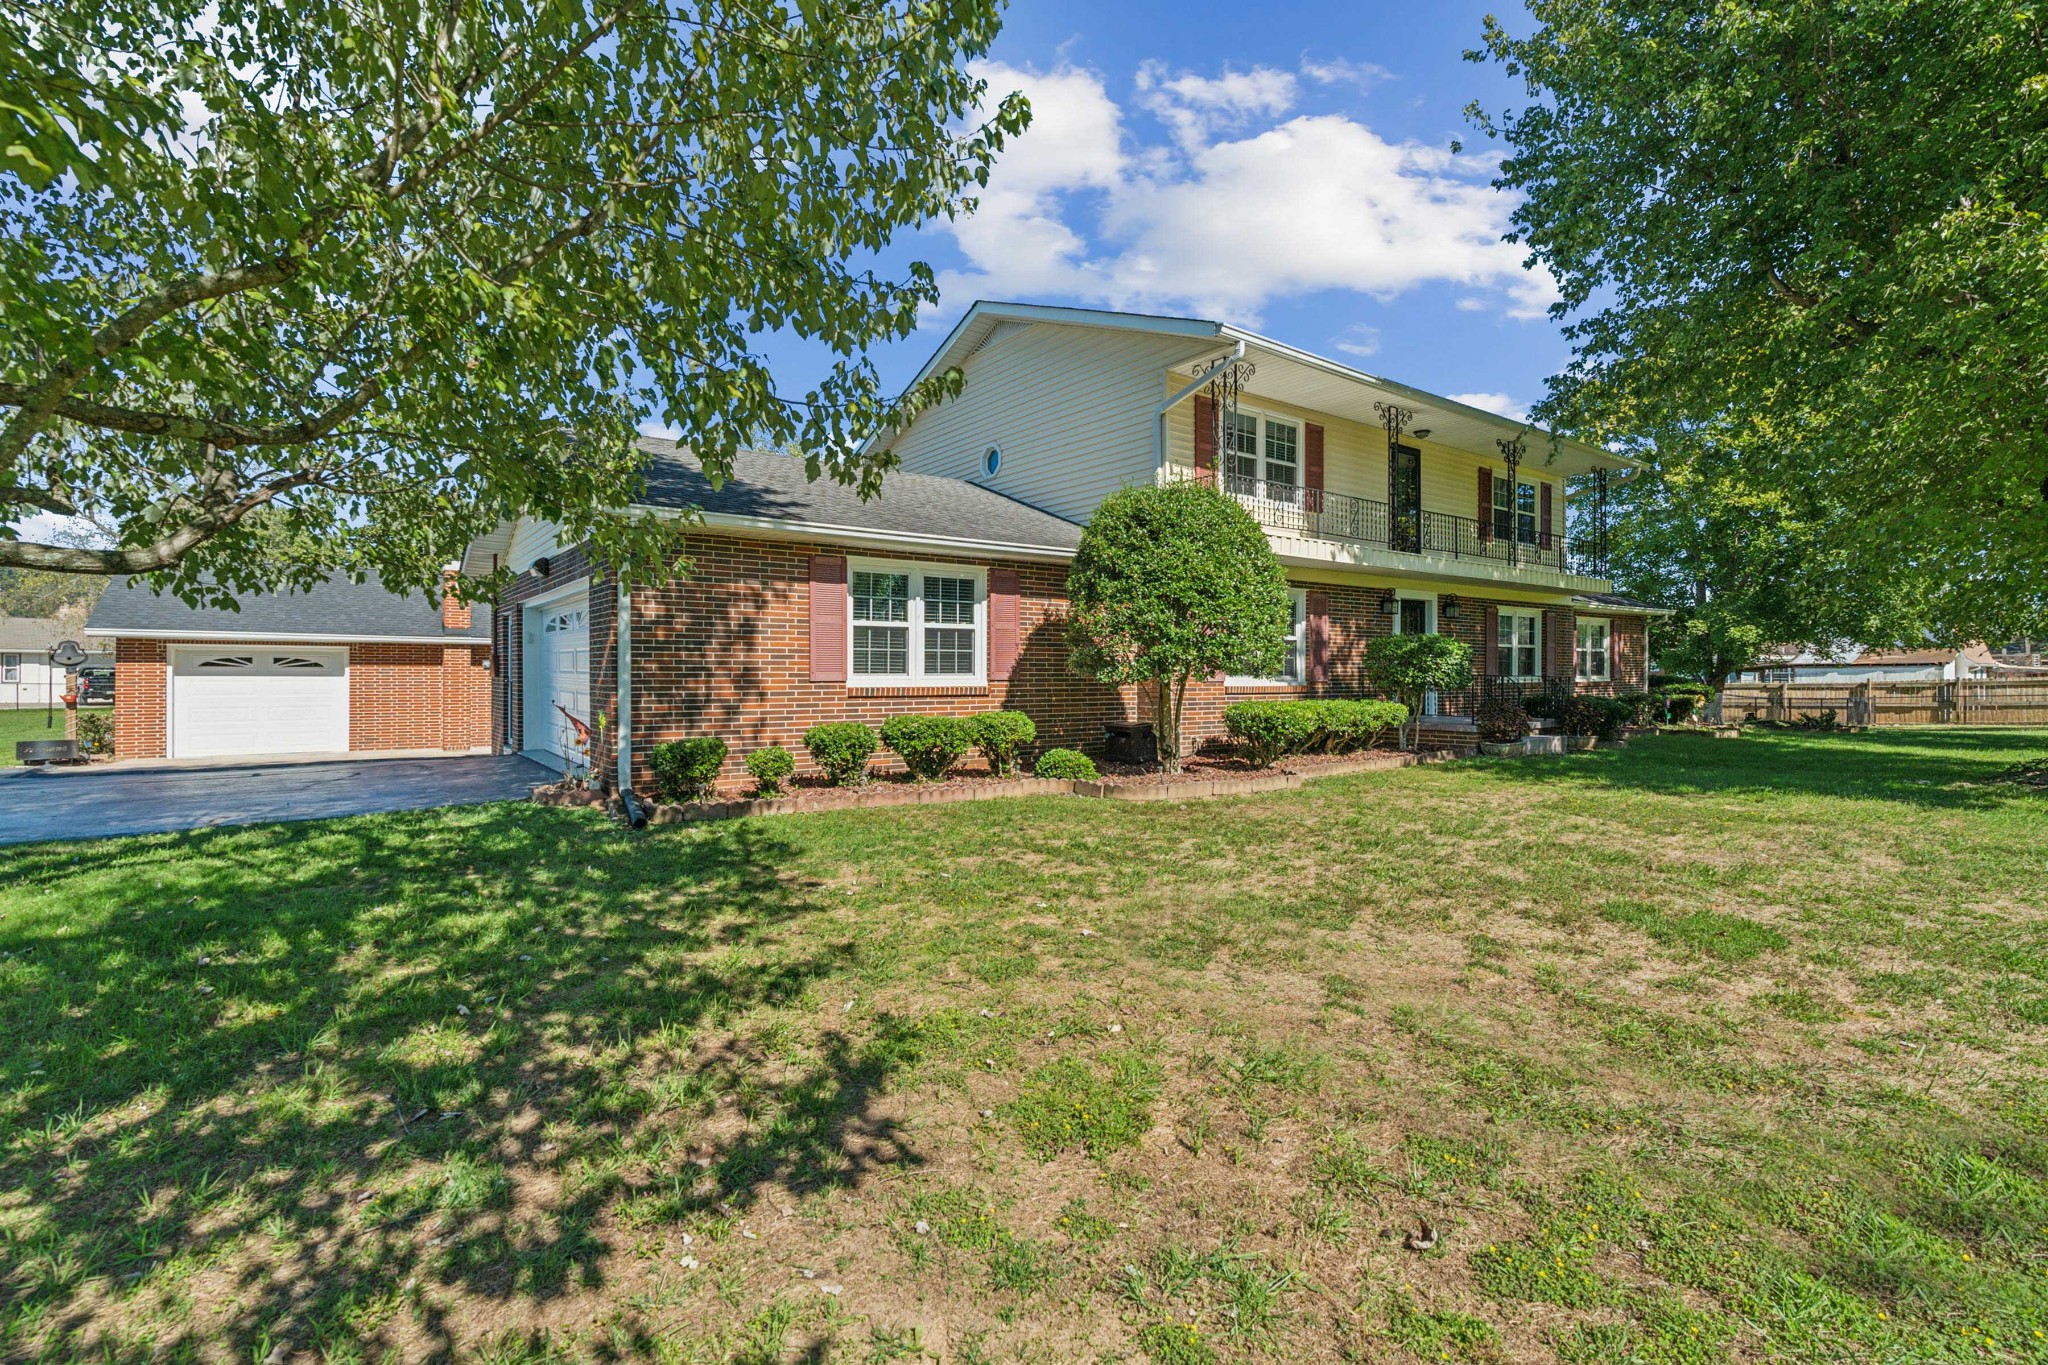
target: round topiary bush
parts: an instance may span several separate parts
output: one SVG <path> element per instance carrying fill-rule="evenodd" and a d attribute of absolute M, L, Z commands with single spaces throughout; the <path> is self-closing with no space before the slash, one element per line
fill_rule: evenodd
<path fill-rule="evenodd" d="M 654 746 L 649 755 L 649 762 L 656 780 L 657 798 L 663 801 L 686 801 L 695 799 L 706 793 L 715 782 L 727 754 L 727 746 L 724 740 L 710 735 L 660 743 Z"/>
<path fill-rule="evenodd" d="M 976 714 L 968 719 L 974 740 L 994 776 L 1007 777 L 1015 774 L 1019 750 L 1036 740 L 1035 724 L 1028 715 L 1017 711 L 1000 710 Z"/>
<path fill-rule="evenodd" d="M 1034 776 L 1053 780 L 1095 780 L 1099 775 L 1090 757 L 1075 750 L 1063 748 L 1052 748 L 1039 755 L 1033 767 Z"/>
<path fill-rule="evenodd" d="M 973 730 L 967 721 L 953 717 L 917 715 L 899 715 L 886 720 L 881 731 L 882 742 L 900 757 L 914 778 L 919 781 L 942 780 L 953 765 L 974 743 Z"/>
<path fill-rule="evenodd" d="M 805 733 L 803 741 L 812 758 L 834 784 L 841 786 L 857 786 L 864 783 L 868 761 L 878 745 L 874 730 L 859 722 L 827 722 L 812 727 Z"/>
<path fill-rule="evenodd" d="M 1529 717 L 1520 698 L 1512 695 L 1496 694 L 1488 697 L 1482 702 L 1475 715 L 1478 738 L 1482 743 L 1501 744 L 1516 743 L 1527 736 L 1530 728 Z"/>
<path fill-rule="evenodd" d="M 746 760 L 747 771 L 756 779 L 757 795 L 764 798 L 771 798 L 780 795 L 783 785 L 795 772 L 795 759 L 781 746 L 768 746 L 752 752 Z"/>

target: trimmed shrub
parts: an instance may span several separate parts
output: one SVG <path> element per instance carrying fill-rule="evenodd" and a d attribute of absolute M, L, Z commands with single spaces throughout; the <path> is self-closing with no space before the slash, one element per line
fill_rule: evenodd
<path fill-rule="evenodd" d="M 1558 696 L 1553 692 L 1547 690 L 1528 695 L 1522 699 L 1523 710 L 1529 718 L 1541 720 L 1556 720 L 1558 716 Z"/>
<path fill-rule="evenodd" d="M 1367 642 L 1361 660 L 1365 679 L 1372 688 L 1404 704 L 1411 719 L 1417 716 L 1428 691 L 1456 691 L 1473 685 L 1473 651 L 1468 644 L 1440 634 L 1383 636 Z M 1414 735 L 1419 743 L 1419 720 Z"/>
<path fill-rule="evenodd" d="M 1322 726 L 1314 703 L 1280 701 L 1249 701 L 1230 704 L 1224 709 L 1225 730 L 1243 749 L 1247 758 L 1257 767 L 1267 767 L 1283 755 L 1305 751 Z"/>
<path fill-rule="evenodd" d="M 1478 737 L 1483 743 L 1509 744 L 1518 742 L 1529 734 L 1529 718 L 1520 699 L 1513 696 L 1496 694 L 1487 698 L 1478 709 L 1475 716 Z"/>
<path fill-rule="evenodd" d="M 868 760 L 877 748 L 877 739 L 873 730 L 860 722 L 845 721 L 825 723 L 811 727 L 804 735 L 803 742 L 811 757 L 836 786 L 859 786 L 865 781 Z"/>
<path fill-rule="evenodd" d="M 701 796 L 713 785 L 726 757 L 727 746 L 724 740 L 714 736 L 701 736 L 656 744 L 650 752 L 649 761 L 656 780 L 657 798 L 664 801 L 687 801 Z"/>
<path fill-rule="evenodd" d="M 113 727 L 111 714 L 80 709 L 76 721 L 79 754 L 86 755 L 111 752 L 113 747 Z"/>
<path fill-rule="evenodd" d="M 1091 758 L 1075 750 L 1063 748 L 1052 748 L 1039 755 L 1033 766 L 1033 772 L 1036 777 L 1059 780 L 1095 780 L 1099 775 Z"/>
<path fill-rule="evenodd" d="M 1651 689 L 1650 697 L 1654 714 L 1671 723 L 1684 723 L 1713 696 L 1713 690 L 1703 683 L 1681 681 L 1660 683 Z"/>
<path fill-rule="evenodd" d="M 917 715 L 899 715 L 886 720 L 881 729 L 881 742 L 900 756 L 913 777 L 920 781 L 940 781 L 957 760 L 974 745 L 973 730 L 967 721 L 952 717 Z"/>
<path fill-rule="evenodd" d="M 1581 695 L 1573 695 L 1561 699 L 1557 705 L 1556 718 L 1563 733 L 1574 736 L 1598 736 L 1610 723 L 1610 715 L 1604 699 Z"/>
<path fill-rule="evenodd" d="M 1015 774 L 1019 750 L 1036 741 L 1036 725 L 1027 714 L 1016 711 L 999 710 L 981 713 L 968 718 L 973 740 L 996 777 L 1007 777 Z"/>
<path fill-rule="evenodd" d="M 1371 699 L 1367 700 L 1330 700 L 1305 703 L 1318 709 L 1320 717 L 1320 732 L 1314 743 L 1316 747 L 1329 752 L 1338 753 L 1373 747 L 1385 732 L 1400 727 L 1409 717 L 1408 707 L 1398 702 Z"/>
<path fill-rule="evenodd" d="M 768 746 L 752 752 L 745 761 L 746 770 L 756 779 L 758 796 L 767 798 L 779 795 L 783 785 L 795 772 L 795 759 L 781 746 Z"/>

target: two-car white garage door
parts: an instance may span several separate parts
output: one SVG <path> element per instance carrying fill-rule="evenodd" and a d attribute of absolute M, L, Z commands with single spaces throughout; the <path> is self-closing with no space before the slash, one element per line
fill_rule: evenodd
<path fill-rule="evenodd" d="M 175 648 L 172 652 L 167 753 L 178 758 L 301 753 L 337 753 L 349 750 L 348 650 L 344 648 L 207 646 Z"/>

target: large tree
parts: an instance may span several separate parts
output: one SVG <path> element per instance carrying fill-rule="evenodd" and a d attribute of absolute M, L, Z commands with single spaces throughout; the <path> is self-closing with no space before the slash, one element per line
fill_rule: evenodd
<path fill-rule="evenodd" d="M 883 397 L 865 350 L 908 332 L 936 287 L 922 263 L 888 277 L 862 265 L 902 227 L 959 210 L 1029 111 L 1013 96 L 979 122 L 984 90 L 964 67 L 997 33 L 1001 0 L 113 0 L 31 3 L 0 7 L 0 567 L 90 573 L 157 572 L 187 595 L 309 579 L 333 565 L 378 569 L 387 583 L 425 586 L 476 530 L 515 509 L 557 521 L 622 563 L 655 569 L 671 535 L 618 514 L 637 488 L 636 424 L 650 417 L 679 429 L 716 478 L 740 444 L 799 445 L 820 472 L 872 489 L 888 457 L 854 458 L 860 439 L 958 382 L 944 376 L 894 402 Z M 778 390 L 755 339 L 777 329 L 811 340 L 832 357 L 814 388 Z M 34 512 L 86 517 L 112 533 L 98 548 L 3 529 Z M 277 533 L 317 553 L 281 558 L 257 554 L 249 519 L 261 508 Z"/>
<path fill-rule="evenodd" d="M 1514 233 L 1557 278 L 1576 356 L 1538 415 L 1601 436 L 1634 431 L 1707 432 L 1740 458 L 1746 488 L 1830 503 L 1829 546 L 1852 554 L 1863 572 L 1840 589 L 1885 591 L 1905 579 L 1928 587 L 1928 626 L 1945 635 L 1999 637 L 2041 619 L 2048 547 L 2048 17 L 2030 0 L 1532 0 L 1534 30 L 1521 37 L 1489 18 L 1478 60 L 1496 60 L 1527 83 L 1528 105 L 1478 120 L 1511 148 L 1497 184 L 1520 195 Z"/>
<path fill-rule="evenodd" d="M 1070 658 L 1076 671 L 1107 684 L 1139 686 L 1149 691 L 1160 760 L 1168 772 L 1181 767 L 1181 724 L 1187 690 L 1194 679 L 1218 673 L 1268 677 L 1281 671 L 1292 612 L 1286 576 L 1264 531 L 1244 508 L 1209 485 L 1190 482 L 1129 487 L 1107 497 L 1089 520 L 1068 575 Z"/>

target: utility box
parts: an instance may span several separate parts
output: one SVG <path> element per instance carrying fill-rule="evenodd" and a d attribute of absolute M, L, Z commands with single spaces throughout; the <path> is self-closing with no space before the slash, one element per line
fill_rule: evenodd
<path fill-rule="evenodd" d="M 1158 763 L 1158 751 L 1153 725 L 1143 722 L 1114 722 L 1106 724 L 1104 756 L 1109 763 L 1136 766 L 1149 766 Z"/>

